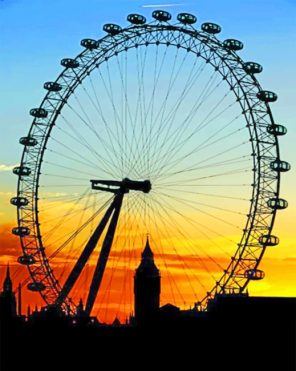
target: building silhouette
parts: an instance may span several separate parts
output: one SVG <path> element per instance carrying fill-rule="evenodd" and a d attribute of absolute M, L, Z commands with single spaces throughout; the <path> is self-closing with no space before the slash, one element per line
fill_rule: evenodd
<path fill-rule="evenodd" d="M 20 369 L 40 370 L 40 365 L 46 363 L 46 368 L 54 370 L 77 368 L 78 364 L 83 364 L 84 370 L 90 370 L 107 360 L 109 369 L 120 368 L 139 369 L 137 359 L 144 360 L 146 368 L 182 369 L 237 370 L 238 364 L 255 371 L 261 369 L 293 371 L 296 369 L 296 298 L 251 297 L 247 294 L 218 294 L 209 304 L 207 312 L 199 312 L 197 308 L 185 310 L 168 303 L 160 307 L 161 275 L 154 261 L 153 253 L 148 238 L 139 265 L 134 275 L 135 319 L 123 325 L 117 318 L 111 325 L 102 324 L 94 317 L 86 316 L 82 300 L 78 306 L 76 315 L 71 316 L 53 305 L 32 311 L 29 307 L 27 316 L 17 315 L 16 299 L 8 266 L 3 284 L 3 291 L 0 295 L 0 371 L 8 371 Z"/>
<path fill-rule="evenodd" d="M 16 299 L 14 291 L 13 293 L 13 288 L 12 281 L 10 275 L 10 269 L 7 265 L 6 276 L 3 283 L 3 290 L 0 295 L 0 314 L 3 319 L 7 320 L 11 318 L 16 317 L 17 313 L 16 306 Z"/>
<path fill-rule="evenodd" d="M 160 292 L 161 280 L 160 273 L 154 261 L 154 256 L 150 246 L 148 237 L 146 243 L 144 250 L 143 250 L 140 264 L 136 270 L 134 278 L 134 293 L 135 315 L 136 325 L 142 325 L 151 322 L 159 309 L 160 303 Z"/>

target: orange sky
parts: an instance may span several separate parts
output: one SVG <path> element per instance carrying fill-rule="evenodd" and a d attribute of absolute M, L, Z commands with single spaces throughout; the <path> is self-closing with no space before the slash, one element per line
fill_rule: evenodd
<path fill-rule="evenodd" d="M 15 71 L 2 75 L 2 129 L 5 133 L 0 148 L 1 161 L 0 166 L 0 284 L 3 282 L 6 266 L 10 264 L 15 289 L 27 276 L 27 269 L 16 262 L 17 257 L 22 254 L 18 238 L 11 235 L 11 228 L 16 226 L 16 209 L 9 204 L 9 199 L 15 195 L 16 178 L 10 171 L 20 161 L 21 149 L 17 139 L 28 131 L 30 121 L 28 115 L 29 108 L 37 107 L 43 94 L 40 83 L 54 77 L 60 70 L 58 60 L 65 56 L 77 55 L 80 40 L 87 35 L 97 38 L 102 36 L 102 25 L 113 20 L 123 25 L 126 15 L 135 11 L 135 5 L 151 21 L 151 8 L 144 9 L 138 1 L 117 1 L 116 6 L 110 9 L 110 2 L 100 0 L 100 10 L 95 17 L 92 7 L 85 7 L 84 3 L 69 7 L 68 1 L 58 2 L 0 2 L 4 4 L 1 9 L 3 33 L 9 41 L 4 46 L 3 70 Z M 275 122 L 284 125 L 288 128 L 288 135 L 280 138 L 281 159 L 292 163 L 292 171 L 282 175 L 280 196 L 288 200 L 289 206 L 287 210 L 278 212 L 274 229 L 272 233 L 280 238 L 280 245 L 268 248 L 260 266 L 266 275 L 264 280 L 252 282 L 249 286 L 250 295 L 296 296 L 296 243 L 295 228 L 296 210 L 295 185 L 296 179 L 294 169 L 296 159 L 295 142 L 296 138 L 294 81 L 295 57 L 295 1 L 281 2 L 270 0 L 267 7 L 264 1 L 256 2 L 256 11 L 246 2 L 216 2 L 215 7 L 208 1 L 190 2 L 190 11 L 198 15 L 198 26 L 212 17 L 223 29 L 222 38 L 235 37 L 244 42 L 245 48 L 240 54 L 245 61 L 249 60 L 256 61 L 263 65 L 264 71 L 259 80 L 264 89 L 275 91 L 279 97 L 278 102 L 272 106 Z M 112 321 L 117 314 L 122 320 L 133 310 L 132 283 L 133 272 L 139 258 L 141 249 L 139 245 L 129 268 L 118 267 L 118 274 L 113 276 L 111 267 L 106 269 L 107 274 L 103 284 L 106 294 L 99 297 L 100 306 L 93 311 L 103 320 Z M 174 302 L 181 306 L 190 305 L 195 299 L 185 274 L 202 276 L 199 267 L 189 256 L 183 257 L 191 269 L 184 272 L 178 258 L 170 250 L 166 257 L 175 278 L 170 279 L 156 246 L 152 246 L 162 275 L 162 286 L 161 303 Z M 37 293 L 32 293 L 23 288 L 23 313 L 28 304 L 40 306 L 44 304 Z M 74 289 L 85 299 L 84 292 L 92 266 L 85 268 L 85 279 Z M 65 257 L 61 256 L 54 266 L 57 273 L 61 271 Z M 58 10 L 60 25 L 68 28 L 72 32 L 61 32 L 61 28 L 56 26 L 56 14 Z M 174 20 L 182 7 L 170 7 Z M 215 254 L 215 258 L 224 266 L 226 259 Z M 116 250 L 111 255 L 111 265 L 117 261 Z M 19 38 L 22 34 L 22 43 L 20 48 Z M 223 211 L 217 211 L 223 219 Z M 186 298 L 186 304 L 182 298 L 182 292 Z M 77 27 L 78 23 L 84 27 Z M 214 273 L 214 266 L 210 266 Z"/>
<path fill-rule="evenodd" d="M 282 237 L 282 243 L 280 246 L 267 251 L 266 255 L 261 264 L 260 268 L 265 271 L 266 275 L 265 280 L 253 282 L 249 286 L 249 291 L 251 295 L 261 295 L 266 296 L 270 295 L 281 296 L 296 296 L 296 288 L 294 283 L 296 282 L 296 258 L 295 254 L 284 255 L 284 253 L 293 252 L 294 239 L 287 234 L 287 237 Z M 102 289 L 94 308 L 93 314 L 98 316 L 100 320 L 111 322 L 117 316 L 123 321 L 133 310 L 133 278 L 134 270 L 131 268 L 118 267 L 115 275 L 110 265 L 106 270 L 105 278 L 102 284 Z M 161 304 L 172 302 L 184 307 L 188 307 L 193 304 L 196 299 L 188 285 L 187 272 L 184 272 L 177 257 L 170 253 L 166 257 L 171 268 L 175 270 L 173 281 L 166 273 L 165 269 L 156 253 L 155 259 L 160 265 L 162 277 L 162 287 Z M 10 231 L 14 223 L 1 224 L 0 231 L 0 243 L 1 249 L 0 264 L 0 278 L 2 283 L 5 274 L 6 264 L 10 264 L 15 289 L 18 283 L 25 279 L 27 276 L 26 268 L 19 265 L 15 260 L 21 253 L 17 237 L 11 235 Z M 28 305 L 32 307 L 44 305 L 39 295 L 30 292 L 24 287 L 23 294 L 23 313 L 25 313 Z M 78 292 L 81 297 L 85 300 L 86 296 L 84 290 L 90 278 L 86 267 L 85 274 L 85 283 L 82 275 L 81 283 L 74 288 L 74 292 Z M 190 263 L 192 269 L 198 273 L 198 266 L 188 257 L 188 263 Z M 116 250 L 111 257 L 111 261 L 116 259 Z M 136 255 L 138 260 L 140 251 L 136 251 Z M 228 263 L 226 259 L 220 263 Z M 57 266 L 56 271 L 58 276 L 59 269 Z M 135 260 L 134 265 L 138 263 Z M 287 228 L 287 224 L 283 224 Z"/>
<path fill-rule="evenodd" d="M 264 270 L 266 275 L 264 280 L 251 282 L 248 287 L 251 295 L 276 296 L 296 296 L 296 245 L 294 227 L 296 208 L 293 204 L 294 191 L 291 182 L 285 182 L 282 194 L 288 199 L 290 204 L 287 210 L 279 211 L 273 233 L 280 237 L 280 245 L 268 248 L 259 268 Z M 106 270 L 106 276 L 102 284 L 102 289 L 100 293 L 93 312 L 102 321 L 112 322 L 117 315 L 122 321 L 133 311 L 133 278 L 134 270 L 140 261 L 141 245 L 133 250 L 133 258 L 125 269 L 122 264 L 115 264 L 120 253 L 117 249 L 112 251 L 110 265 Z M 156 262 L 161 272 L 162 280 L 161 305 L 171 302 L 183 307 L 190 307 L 196 300 L 193 290 L 196 289 L 197 295 L 200 288 L 193 276 L 202 277 L 200 268 L 188 254 L 182 259 L 190 269 L 184 269 L 178 258 L 172 251 L 168 251 L 165 257 L 170 267 L 170 271 L 175 277 L 171 277 L 163 263 L 163 256 L 160 258 L 160 250 L 156 248 L 157 242 L 153 240 L 151 244 L 155 254 Z M 15 289 L 28 275 L 26 268 L 16 262 L 17 257 L 22 254 L 19 244 L 18 237 L 12 235 L 11 230 L 16 224 L 16 209 L 8 203 L 14 192 L 0 192 L 0 246 L 1 250 L 0 259 L 0 282 L 3 282 L 7 263 L 10 264 Z M 31 307 L 45 305 L 38 293 L 33 293 L 24 288 L 23 293 L 23 313 L 26 312 L 29 303 Z M 83 273 L 81 281 L 74 289 L 78 297 L 86 298 L 85 289 L 89 283 L 93 266 L 87 266 Z M 58 276 L 64 263 L 62 254 L 55 263 L 55 270 Z M 220 261 L 221 265 L 227 265 L 228 259 L 216 253 L 215 259 Z M 117 266 L 117 274 L 112 271 L 113 265 Z M 292 176 L 292 172 L 287 175 L 288 179 Z M 129 255 L 126 251 L 126 263 Z M 210 266 L 214 274 L 214 266 Z M 185 275 L 190 275 L 190 280 Z M 190 281 L 194 287 L 190 287 Z"/>

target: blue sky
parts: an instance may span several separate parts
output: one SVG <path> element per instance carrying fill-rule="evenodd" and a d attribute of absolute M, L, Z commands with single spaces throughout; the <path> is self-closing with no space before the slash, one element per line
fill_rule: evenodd
<path fill-rule="evenodd" d="M 292 163 L 292 172 L 283 175 L 282 196 L 288 200 L 290 205 L 289 209 L 279 216 L 277 225 L 287 237 L 294 235 L 294 221 L 296 216 L 295 197 L 295 145 L 296 140 L 295 99 L 296 76 L 295 72 L 296 50 L 296 0 L 262 0 L 236 1 L 232 0 L 218 1 L 199 0 L 193 1 L 179 0 L 175 1 L 103 0 L 73 1 L 65 0 L 54 0 L 46 2 L 39 0 L 1 0 L 0 5 L 0 74 L 1 78 L 0 99 L 1 144 L 0 149 L 0 173 L 1 191 L 7 192 L 15 190 L 16 178 L 4 168 L 19 162 L 22 148 L 18 143 L 19 137 L 25 135 L 30 128 L 31 118 L 28 113 L 31 107 L 38 107 L 45 93 L 42 87 L 44 82 L 54 80 L 61 70 L 60 60 L 65 57 L 73 57 L 81 51 L 80 40 L 85 37 L 99 38 L 104 35 L 102 28 L 104 23 L 112 22 L 127 25 L 126 16 L 130 13 L 142 13 L 149 20 L 154 7 L 146 6 L 160 4 L 164 5 L 181 4 L 165 8 L 176 17 L 177 13 L 185 11 L 194 13 L 198 19 L 197 27 L 205 21 L 212 21 L 222 26 L 221 39 L 233 37 L 244 42 L 245 48 L 240 54 L 244 60 L 256 61 L 263 65 L 264 71 L 258 78 L 264 89 L 275 91 L 280 98 L 272 106 L 275 121 L 288 127 L 288 135 L 281 139 L 281 158 Z M 291 246 L 283 245 L 282 254 L 291 255 Z M 0 206 L 3 210 L 8 208 Z"/>
<path fill-rule="evenodd" d="M 80 50 L 79 40 L 86 37 L 98 38 L 103 35 L 102 25 L 107 22 L 114 22 L 122 25 L 126 24 L 126 15 L 131 12 L 140 12 L 149 18 L 153 8 L 143 8 L 143 5 L 156 4 L 171 4 L 175 1 L 158 1 L 118 0 L 114 1 L 90 0 L 83 2 L 66 0 L 45 2 L 36 0 L 27 1 L 21 0 L 5 0 L 0 2 L 0 32 L 1 104 L 1 120 L 6 132 L 6 139 L 0 154 L 3 163 L 15 163 L 20 155 L 16 139 L 27 130 L 31 119 L 27 114 L 29 108 L 39 104 L 44 92 L 42 88 L 43 81 L 55 78 L 61 69 L 59 62 L 62 57 L 76 55 Z M 291 0 L 207 1 L 185 1 L 174 2 L 185 4 L 168 8 L 175 16 L 178 12 L 187 11 L 196 14 L 200 23 L 207 20 L 215 21 L 223 27 L 221 38 L 235 37 L 244 41 L 245 47 L 241 54 L 243 58 L 260 62 L 264 67 L 264 72 L 260 77 L 260 81 L 265 88 L 276 91 L 279 95 L 279 100 L 274 106 L 275 117 L 290 128 L 289 138 L 285 139 L 285 146 L 291 148 L 289 144 L 294 136 L 293 128 L 293 88 L 296 79 L 294 72 L 296 49 L 296 2 Z"/>
<path fill-rule="evenodd" d="M 101 0 L 75 1 L 63 0 L 46 2 L 38 0 L 1 0 L 0 5 L 0 73 L 1 79 L 0 102 L 0 117 L 2 129 L 5 133 L 5 141 L 1 137 L 0 164 L 12 165 L 18 162 L 21 152 L 17 139 L 26 133 L 31 121 L 28 112 L 31 107 L 38 106 L 44 94 L 43 82 L 54 79 L 61 70 L 60 59 L 67 56 L 74 56 L 80 52 L 80 40 L 85 37 L 99 38 L 103 36 L 102 25 L 107 22 L 114 22 L 122 25 L 126 24 L 126 15 L 132 12 L 143 13 L 149 20 L 153 8 L 143 6 L 157 4 L 185 4 L 173 6 L 167 8 L 175 17 L 178 12 L 187 11 L 196 14 L 199 23 L 210 20 L 222 25 L 221 38 L 234 37 L 244 41 L 245 47 L 241 54 L 244 59 L 257 61 L 263 65 L 264 70 L 259 79 L 263 87 L 275 91 L 279 96 L 278 102 L 273 105 L 274 119 L 288 127 L 289 135 L 282 139 L 281 151 L 283 159 L 293 162 L 293 147 L 296 136 L 294 106 L 295 98 L 296 20 L 296 0 L 204 1 L 158 1 L 121 0 L 111 1 Z M 294 181 L 294 170 L 286 175 L 283 190 L 287 189 L 289 198 L 293 197 L 291 186 Z M 15 178 L 3 173 L 1 177 L 9 189 L 14 184 Z"/>

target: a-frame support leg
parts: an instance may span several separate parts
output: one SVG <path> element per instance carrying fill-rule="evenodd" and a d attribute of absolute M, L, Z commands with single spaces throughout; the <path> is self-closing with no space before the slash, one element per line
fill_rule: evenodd
<path fill-rule="evenodd" d="M 116 197 L 116 203 L 114 206 L 114 213 L 111 220 L 107 233 L 105 237 L 99 257 L 93 276 L 87 300 L 86 307 L 86 311 L 87 315 L 90 315 L 101 284 L 107 262 L 113 241 L 116 228 L 120 212 L 124 194 L 119 192 Z"/>
<path fill-rule="evenodd" d="M 119 193 L 115 197 L 113 201 L 107 210 L 101 221 L 95 230 L 92 235 L 81 254 L 70 274 L 67 279 L 56 301 L 56 305 L 62 305 L 62 304 L 66 298 L 76 282 L 84 267 L 89 258 L 96 246 L 98 241 L 106 226 L 114 210 L 117 206 L 120 199 L 120 206 L 122 202 L 123 194 Z"/>

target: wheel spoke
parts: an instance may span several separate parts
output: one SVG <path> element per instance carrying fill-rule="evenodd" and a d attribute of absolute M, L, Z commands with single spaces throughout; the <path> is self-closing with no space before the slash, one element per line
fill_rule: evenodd
<path fill-rule="evenodd" d="M 56 81 L 45 85 L 48 91 L 40 107 L 30 112 L 34 117 L 28 136 L 22 139 L 25 145 L 21 163 L 13 172 L 19 172 L 18 193 L 11 203 L 18 203 L 18 226 L 31 233 L 21 236 L 24 255 L 32 255 L 36 261 L 30 268 L 31 279 L 45 286 L 42 295 L 49 304 L 58 303 L 65 311 L 73 313 L 80 297 L 86 301 L 88 314 L 96 312 L 106 323 L 111 321 L 110 313 L 121 318 L 132 312 L 133 296 L 133 273 L 138 265 L 147 233 L 163 278 L 162 303 L 170 302 L 183 308 L 199 300 L 203 309 L 215 293 L 244 292 L 249 280 L 246 271 L 257 268 L 267 246 L 260 244 L 260 236 L 270 236 L 277 210 L 267 206 L 270 199 L 279 199 L 279 174 L 269 164 L 279 158 L 278 134 L 273 134 L 274 121 L 268 104 L 255 77 L 234 51 L 229 51 L 214 35 L 196 30 L 191 26 L 156 21 L 145 25 L 131 25 L 115 34 L 109 33 L 99 41 L 95 48 L 88 47 L 74 60 L 64 60 L 65 68 Z M 121 199 L 120 207 L 111 207 L 115 201 Z"/>

